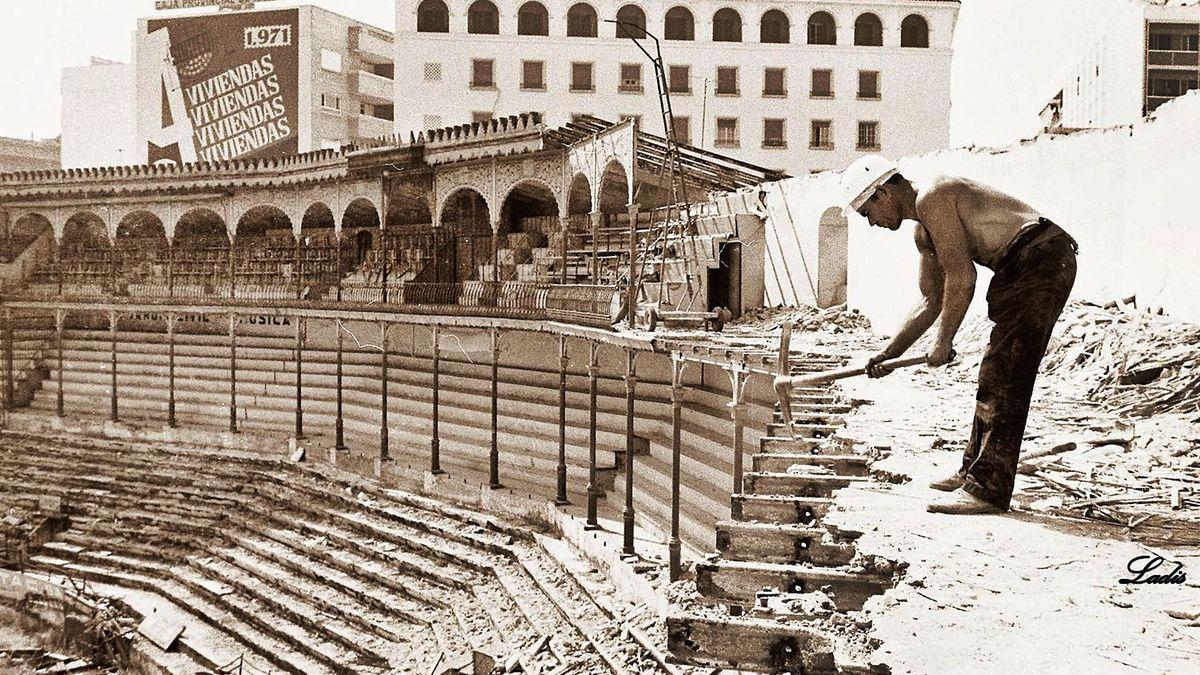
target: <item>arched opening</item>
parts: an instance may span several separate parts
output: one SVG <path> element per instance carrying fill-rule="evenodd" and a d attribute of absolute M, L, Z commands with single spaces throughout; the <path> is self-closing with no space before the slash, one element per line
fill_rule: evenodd
<path fill-rule="evenodd" d="M 518 11 L 518 20 L 517 31 L 519 35 L 533 35 L 548 36 L 548 13 L 544 5 L 535 1 L 530 1 L 522 5 Z"/>
<path fill-rule="evenodd" d="M 832 15 L 824 11 L 819 11 L 812 14 L 809 18 L 807 26 L 807 43 L 811 45 L 836 45 L 837 41 L 836 32 L 836 24 Z"/>
<path fill-rule="evenodd" d="M 336 283 L 339 273 L 343 273 L 347 266 L 338 264 L 339 247 L 337 238 L 336 219 L 329 206 L 321 202 L 315 202 L 308 207 L 301 218 L 301 234 L 299 244 L 299 263 L 304 285 L 312 289 L 307 297 L 316 298 L 330 295 L 326 292 Z M 352 252 L 341 250 L 342 257 L 347 258 Z"/>
<path fill-rule="evenodd" d="M 742 42 L 742 23 L 740 15 L 734 10 L 730 8 L 722 8 L 713 15 L 712 38 L 713 42 Z"/>
<path fill-rule="evenodd" d="M 671 40 L 689 41 L 694 40 L 694 18 L 691 12 L 683 7 L 677 6 L 670 9 L 665 15 L 664 30 L 664 39 Z"/>
<path fill-rule="evenodd" d="M 872 13 L 863 13 L 855 21 L 854 40 L 855 46 L 882 46 L 883 42 L 883 32 L 882 23 L 879 17 Z"/>
<path fill-rule="evenodd" d="M 629 190 L 629 183 L 626 171 L 621 163 L 615 160 L 609 162 L 600 180 L 599 193 L 599 210 L 604 214 L 624 214 L 628 212 Z"/>
<path fill-rule="evenodd" d="M 174 296 L 201 297 L 212 295 L 217 288 L 228 285 L 230 245 L 226 223 L 220 215 L 208 208 L 195 208 L 184 213 L 177 222 L 172 243 L 172 278 Z"/>
<path fill-rule="evenodd" d="M 152 212 L 141 210 L 128 213 L 118 224 L 115 241 L 115 254 L 118 264 L 117 294 L 128 294 L 135 297 L 164 295 L 168 285 L 169 263 L 169 248 L 164 225 L 159 217 Z"/>
<path fill-rule="evenodd" d="M 449 13 L 447 5 L 441 0 L 423 0 L 419 5 L 417 11 L 417 32 L 449 33 Z"/>
<path fill-rule="evenodd" d="M 569 189 L 568 196 L 567 212 L 570 217 L 590 213 L 592 209 L 591 192 L 590 185 L 584 173 L 577 173 L 572 179 Z M 571 217 L 570 222 L 574 227 L 576 219 Z"/>
<path fill-rule="evenodd" d="M 551 189 L 539 182 L 526 181 L 519 183 L 510 190 L 501 207 L 502 236 L 499 242 L 499 266 L 496 277 L 500 281 L 519 281 L 532 282 L 539 281 L 537 269 L 531 264 L 533 249 L 544 247 L 547 242 L 547 234 L 558 231 L 560 226 L 558 217 L 559 211 L 558 201 Z M 491 278 L 482 274 L 479 278 Z"/>
<path fill-rule="evenodd" d="M 9 263 L 36 243 L 41 246 L 43 253 L 34 254 L 35 259 L 45 259 L 53 240 L 53 227 L 49 220 L 43 215 L 36 213 L 26 213 L 20 217 L 7 228 L 3 251 L 0 257 L 0 262 Z"/>
<path fill-rule="evenodd" d="M 629 244 L 628 231 L 628 221 L 629 183 L 625 169 L 619 161 L 613 160 L 608 163 L 600 177 L 598 195 L 598 209 L 601 214 L 600 229 L 597 234 L 599 240 L 595 247 L 599 254 L 596 264 L 596 283 L 616 284 L 620 276 L 622 261 L 627 260 Z"/>
<path fill-rule="evenodd" d="M 627 38 L 632 37 L 640 39 L 645 37 L 646 23 L 646 16 L 643 10 L 635 5 L 625 5 L 619 9 L 616 16 L 618 23 L 614 30 L 617 38 Z"/>
<path fill-rule="evenodd" d="M 468 33 L 475 34 L 499 34 L 499 17 L 497 7 L 488 0 L 477 0 L 468 8 Z"/>
<path fill-rule="evenodd" d="M 355 234 L 353 239 L 354 243 L 353 256 L 357 265 L 362 265 L 367 259 L 373 248 L 374 237 L 372 231 L 368 230 L 358 230 Z"/>
<path fill-rule="evenodd" d="M 929 31 L 927 22 L 922 16 L 914 14 L 906 17 L 901 24 L 901 47 L 929 48 Z"/>
<path fill-rule="evenodd" d="M 763 14 L 760 21 L 760 42 L 772 44 L 786 44 L 790 42 L 790 21 L 785 13 L 776 9 L 771 9 Z"/>
<path fill-rule="evenodd" d="M 595 9 L 589 4 L 585 2 L 574 4 L 567 12 L 567 35 L 571 37 L 597 37 L 597 14 Z"/>
<path fill-rule="evenodd" d="M 81 294 L 101 294 L 108 287 L 115 274 L 117 262 L 108 237 L 105 221 L 93 212 L 84 211 L 73 214 L 65 223 L 60 250 L 60 260 L 64 286 L 69 286 L 72 293 Z"/>
<path fill-rule="evenodd" d="M 233 250 L 234 260 L 234 289 L 223 288 L 216 290 L 222 296 L 235 293 L 239 298 L 272 299 L 294 297 L 298 272 L 296 261 L 296 241 L 291 220 L 280 208 L 272 205 L 260 205 L 247 210 L 239 219 L 236 226 Z"/>
<path fill-rule="evenodd" d="M 461 188 L 447 198 L 442 207 L 440 227 L 453 238 L 453 269 L 438 274 L 442 281 L 458 282 L 478 278 L 479 266 L 491 263 L 491 220 L 490 209 L 483 195 L 471 188 Z"/>

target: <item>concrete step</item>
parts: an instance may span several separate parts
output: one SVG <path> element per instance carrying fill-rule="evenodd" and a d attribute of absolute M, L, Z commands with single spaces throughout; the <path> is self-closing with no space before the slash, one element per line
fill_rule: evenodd
<path fill-rule="evenodd" d="M 760 439 L 760 451 L 766 453 L 810 452 L 821 448 L 830 445 L 830 440 L 825 437 L 805 436 L 799 435 L 794 438 L 783 436 L 765 436 Z"/>
<path fill-rule="evenodd" d="M 840 430 L 840 426 L 830 424 L 808 423 L 798 423 L 793 426 L 792 434 L 797 437 L 814 438 L 830 438 Z M 772 422 L 768 427 L 768 436 L 775 437 L 789 437 L 787 425 L 781 422 Z"/>
<path fill-rule="evenodd" d="M 752 457 L 752 471 L 763 473 L 787 473 L 795 467 L 816 466 L 825 467 L 840 475 L 855 476 L 863 476 L 868 475 L 871 458 L 862 455 L 797 453 L 760 453 Z"/>
<path fill-rule="evenodd" d="M 864 484 L 870 481 L 867 477 L 817 473 L 769 473 L 749 472 L 744 475 L 744 490 L 749 493 L 783 495 L 799 497 L 830 497 L 835 490 L 856 484 Z"/>
<path fill-rule="evenodd" d="M 684 662 L 711 666 L 722 672 L 727 668 L 778 673 L 803 673 L 807 675 L 832 675 L 841 672 L 835 662 L 835 646 L 827 634 L 808 626 L 790 626 L 777 620 L 753 617 L 721 617 L 697 614 L 672 614 L 667 617 L 668 648 L 672 655 Z"/>
<path fill-rule="evenodd" d="M 808 593 L 820 591 L 829 596 L 839 611 L 857 611 L 871 597 L 882 593 L 892 586 L 892 579 L 871 575 L 851 573 L 840 569 L 816 567 L 807 564 L 736 561 L 719 560 L 698 563 L 696 567 L 697 591 L 708 600 L 723 602 L 740 602 L 748 606 L 753 604 L 756 593 L 765 588 L 774 588 L 786 593 Z"/>
<path fill-rule="evenodd" d="M 793 524 L 767 523 L 750 523 L 731 520 L 718 522 L 716 526 L 716 545 L 723 558 L 729 560 L 787 563 L 808 563 L 819 566 L 837 567 L 848 564 L 855 554 L 854 546 L 837 540 L 824 528 Z"/>

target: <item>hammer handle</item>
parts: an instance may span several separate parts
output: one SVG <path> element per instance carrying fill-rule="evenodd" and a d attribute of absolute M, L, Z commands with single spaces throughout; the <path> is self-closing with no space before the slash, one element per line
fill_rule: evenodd
<path fill-rule="evenodd" d="M 792 388 L 818 385 L 866 374 L 867 370 L 865 366 L 859 366 L 805 375 L 793 376 L 787 379 Z M 880 365 L 890 370 L 926 364 L 926 355 L 921 355 L 884 361 Z"/>

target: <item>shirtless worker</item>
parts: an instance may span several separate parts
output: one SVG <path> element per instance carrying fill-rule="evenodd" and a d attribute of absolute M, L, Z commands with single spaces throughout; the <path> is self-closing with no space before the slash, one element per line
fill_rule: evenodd
<path fill-rule="evenodd" d="M 903 220 L 917 221 L 913 236 L 920 258 L 918 283 L 922 299 L 884 350 L 867 361 L 868 376 L 881 377 L 890 372 L 879 363 L 901 356 L 940 317 L 936 341 L 926 357 L 930 366 L 943 366 L 951 359 L 953 339 L 974 296 L 977 263 L 995 271 L 987 293 L 988 317 L 996 323 L 980 367 L 973 427 L 960 469 L 950 476 L 930 483 L 930 487 L 951 493 L 928 504 L 930 512 L 956 514 L 1003 513 L 1009 506 L 1036 375 L 1054 327 L 1074 284 L 1078 246 L 1073 238 L 1026 203 L 983 184 L 963 178 L 939 177 L 919 190 L 898 172 L 895 163 L 873 154 L 859 159 L 842 174 L 845 203 L 872 225 L 898 231 Z"/>

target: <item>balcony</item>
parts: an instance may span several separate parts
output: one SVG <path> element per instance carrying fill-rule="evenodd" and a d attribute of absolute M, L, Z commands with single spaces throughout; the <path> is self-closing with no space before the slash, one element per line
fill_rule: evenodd
<path fill-rule="evenodd" d="M 1148 63 L 1150 66 L 1183 67 L 1194 69 L 1200 64 L 1200 52 L 1194 51 L 1180 51 L 1148 50 Z"/>
<path fill-rule="evenodd" d="M 350 81 L 351 90 L 363 101 L 374 104 L 381 105 L 392 103 L 394 94 L 393 86 L 394 80 L 360 70 L 350 73 Z"/>
<path fill-rule="evenodd" d="M 394 125 L 393 121 L 363 114 L 351 116 L 350 125 L 350 134 L 352 138 L 374 138 L 391 135 L 394 131 Z"/>
<path fill-rule="evenodd" d="M 349 48 L 358 54 L 364 61 L 381 64 L 392 63 L 395 57 L 394 37 L 390 33 L 362 26 L 351 26 L 349 30 Z"/>

